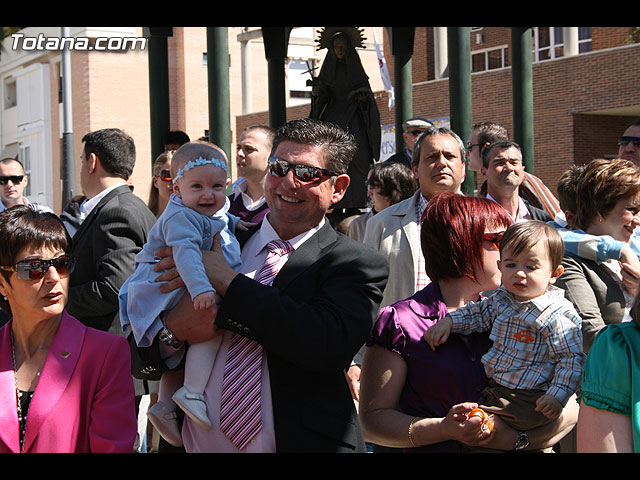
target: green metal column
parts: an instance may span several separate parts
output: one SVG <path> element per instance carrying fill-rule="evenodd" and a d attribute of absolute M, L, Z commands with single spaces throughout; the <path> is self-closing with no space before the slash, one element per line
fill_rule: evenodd
<path fill-rule="evenodd" d="M 268 61 L 268 82 L 269 112 L 270 127 L 277 128 L 285 124 L 287 120 L 286 114 L 285 65 L 285 58 L 270 58 Z"/>
<path fill-rule="evenodd" d="M 513 133 L 514 139 L 521 147 L 525 168 L 527 172 L 534 174 L 534 133 L 533 100 L 532 53 L 532 29 L 527 27 L 511 27 L 512 58 L 513 124 Z"/>
<path fill-rule="evenodd" d="M 277 128 L 286 123 L 286 89 L 285 64 L 287 55 L 289 36 L 292 27 L 262 27 L 262 33 L 264 42 L 265 54 L 268 64 L 268 86 L 269 108 L 269 122 L 271 127 Z"/>
<path fill-rule="evenodd" d="M 402 123 L 407 119 L 413 117 L 412 72 L 412 58 L 415 32 L 415 28 L 411 27 L 388 27 L 389 35 L 394 62 L 394 85 L 395 107 L 395 130 L 396 152 L 400 152 L 407 147 L 403 134 Z"/>
<path fill-rule="evenodd" d="M 230 96 L 229 81 L 228 27 L 207 27 L 207 66 L 209 114 L 209 141 L 223 149 L 229 160 L 229 175 L 231 178 L 231 169 L 233 164 L 231 154 Z"/>
<path fill-rule="evenodd" d="M 144 36 L 148 38 L 149 93 L 150 97 L 150 115 L 152 164 L 156 157 L 164 151 L 163 137 L 170 129 L 169 85 L 168 72 L 168 37 L 172 35 L 172 27 L 144 27 Z"/>
<path fill-rule="evenodd" d="M 470 27 L 447 27 L 449 78 L 450 120 L 451 129 L 466 143 L 472 129 L 472 97 L 470 55 Z M 475 176 L 473 171 L 467 169 L 465 180 L 462 186 L 463 193 L 473 194 L 475 187 Z"/>

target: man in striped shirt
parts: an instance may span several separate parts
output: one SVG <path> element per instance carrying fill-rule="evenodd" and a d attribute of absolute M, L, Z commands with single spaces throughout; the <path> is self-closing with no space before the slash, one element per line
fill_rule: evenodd
<path fill-rule="evenodd" d="M 474 125 L 466 146 L 468 163 L 468 167 L 471 171 L 480 172 L 482 165 L 482 152 L 486 146 L 498 141 L 509 140 L 507 129 L 502 126 L 493 122 L 482 122 Z M 547 211 L 553 218 L 560 210 L 559 202 L 551 191 L 539 178 L 532 174 L 525 171 L 523 180 L 518 191 L 519 196 L 528 202 L 534 207 Z M 480 194 L 486 197 L 487 189 L 487 183 L 485 180 L 480 187 Z"/>

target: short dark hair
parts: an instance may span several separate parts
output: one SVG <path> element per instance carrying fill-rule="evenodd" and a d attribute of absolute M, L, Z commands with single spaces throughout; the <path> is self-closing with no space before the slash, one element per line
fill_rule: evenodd
<path fill-rule="evenodd" d="M 423 215 L 421 227 L 421 246 L 425 261 L 425 270 L 430 279 L 434 281 L 467 277 L 476 280 L 476 266 L 482 265 L 483 253 L 483 236 L 487 228 L 498 227 L 508 227 L 512 222 L 511 217 L 499 204 L 483 197 L 466 196 L 448 191 L 437 194 L 431 198 Z"/>
<path fill-rule="evenodd" d="M 529 251 L 532 247 L 541 242 L 545 244 L 549 259 L 554 270 L 562 263 L 564 255 L 564 243 L 561 236 L 555 228 L 545 222 L 533 220 L 513 224 L 507 228 L 500 242 L 500 253 L 502 257 L 506 248 L 514 255 L 518 255 L 526 251 Z"/>
<path fill-rule="evenodd" d="M 136 154 L 135 144 L 132 138 L 127 134 L 121 130 L 116 128 L 107 128 L 88 133 L 81 139 L 84 144 L 84 155 L 88 158 L 91 153 L 95 154 L 99 159 L 103 169 L 112 176 L 121 178 L 127 180 L 131 175 L 135 166 Z"/>
<path fill-rule="evenodd" d="M 0 160 L 0 164 L 8 164 L 12 162 L 14 162 L 18 164 L 21 168 L 24 173 L 24 167 L 21 161 L 20 162 L 17 158 L 11 157 L 7 157 Z"/>
<path fill-rule="evenodd" d="M 190 137 L 184 132 L 179 130 L 169 131 L 163 135 L 163 145 L 176 145 L 180 146 L 190 141 Z"/>
<path fill-rule="evenodd" d="M 417 182 L 411 170 L 403 164 L 396 162 L 382 162 L 375 165 L 371 170 L 371 174 L 367 181 L 368 186 L 380 189 L 380 194 L 389 200 L 392 205 L 412 196 L 416 192 L 417 186 Z"/>
<path fill-rule="evenodd" d="M 72 250 L 72 243 L 71 238 L 62 221 L 58 216 L 50 212 L 41 212 L 28 205 L 17 205 L 0 212 L 0 237 L 2 241 L 2 247 L 0 251 L 0 265 L 6 266 L 13 265 L 19 252 L 28 247 L 43 247 L 60 249 L 69 254 Z M 0 295 L 0 308 L 11 314 L 8 302 Z M 8 283 L 12 273 L 2 270 L 0 273 Z"/>
<path fill-rule="evenodd" d="M 490 152 L 495 148 L 502 150 L 507 149 L 512 147 L 516 148 L 520 153 L 521 151 L 520 145 L 515 142 L 507 140 L 500 140 L 492 143 L 482 150 L 482 163 L 484 168 L 488 168 L 490 163 Z"/>
<path fill-rule="evenodd" d="M 438 127 L 434 125 L 426 128 L 417 139 L 412 152 L 412 165 L 416 165 L 419 163 L 420 157 L 421 144 L 426 137 L 433 135 L 448 135 L 454 138 L 459 146 L 461 161 L 464 165 L 466 161 L 466 151 L 464 143 L 458 135 L 452 130 L 446 127 Z"/>
<path fill-rule="evenodd" d="M 575 214 L 577 210 L 577 184 L 585 168 L 585 165 L 577 165 L 573 164 L 561 176 L 557 185 L 557 192 L 559 204 L 562 211 L 569 211 Z"/>
<path fill-rule="evenodd" d="M 506 128 L 496 123 L 488 121 L 473 124 L 472 131 L 477 134 L 477 142 L 484 146 L 485 142 L 490 144 L 502 140 L 508 140 L 508 132 Z"/>
<path fill-rule="evenodd" d="M 252 125 L 245 128 L 242 133 L 246 132 L 257 131 L 264 133 L 270 143 L 273 144 L 277 131 L 277 130 L 269 126 L 265 125 Z"/>
<path fill-rule="evenodd" d="M 350 134 L 335 124 L 307 118 L 290 121 L 278 129 L 273 142 L 272 155 L 282 141 L 289 141 L 300 144 L 318 147 L 323 151 L 325 159 L 325 168 L 340 174 L 346 173 L 350 163 L 357 150 L 357 146 L 354 136 Z"/>

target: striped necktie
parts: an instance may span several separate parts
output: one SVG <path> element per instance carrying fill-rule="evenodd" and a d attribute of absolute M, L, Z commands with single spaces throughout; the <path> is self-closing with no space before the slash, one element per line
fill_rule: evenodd
<path fill-rule="evenodd" d="M 221 430 L 234 444 L 241 451 L 253 437 L 260 431 L 262 424 L 260 406 L 261 381 L 263 352 L 260 344 L 244 336 L 234 333 L 230 344 L 224 369 L 221 400 L 220 423 Z M 286 260 L 286 255 L 293 251 L 291 243 L 280 240 L 273 240 L 267 245 L 268 253 L 265 263 L 254 279 L 262 284 L 271 285 L 276 275 Z"/>

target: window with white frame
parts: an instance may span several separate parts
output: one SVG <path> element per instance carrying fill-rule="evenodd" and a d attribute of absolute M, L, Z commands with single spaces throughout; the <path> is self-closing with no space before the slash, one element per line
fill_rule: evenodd
<path fill-rule="evenodd" d="M 508 66 L 508 48 L 507 45 L 485 50 L 471 52 L 471 72 L 473 73 L 503 68 Z"/>
<path fill-rule="evenodd" d="M 20 142 L 19 147 L 18 160 L 22 163 L 24 170 L 25 175 L 30 178 L 31 170 L 31 147 Z M 28 182 L 22 194 L 27 197 L 31 195 L 31 182 Z"/>
<path fill-rule="evenodd" d="M 534 61 L 540 61 L 554 59 L 564 56 L 564 36 L 563 27 L 535 27 L 533 30 L 533 47 Z M 579 53 L 583 53 L 591 51 L 591 39 L 592 41 L 591 27 L 578 27 L 578 49 Z"/>
<path fill-rule="evenodd" d="M 15 78 L 6 78 L 4 84 L 4 97 L 3 108 L 8 109 L 17 106 L 17 95 L 16 82 Z"/>
<path fill-rule="evenodd" d="M 578 48 L 580 53 L 590 52 L 592 49 L 592 32 L 591 27 L 578 27 Z"/>
<path fill-rule="evenodd" d="M 533 32 L 534 52 L 534 61 L 540 61 L 558 58 L 563 56 L 563 27 L 535 27 Z"/>

